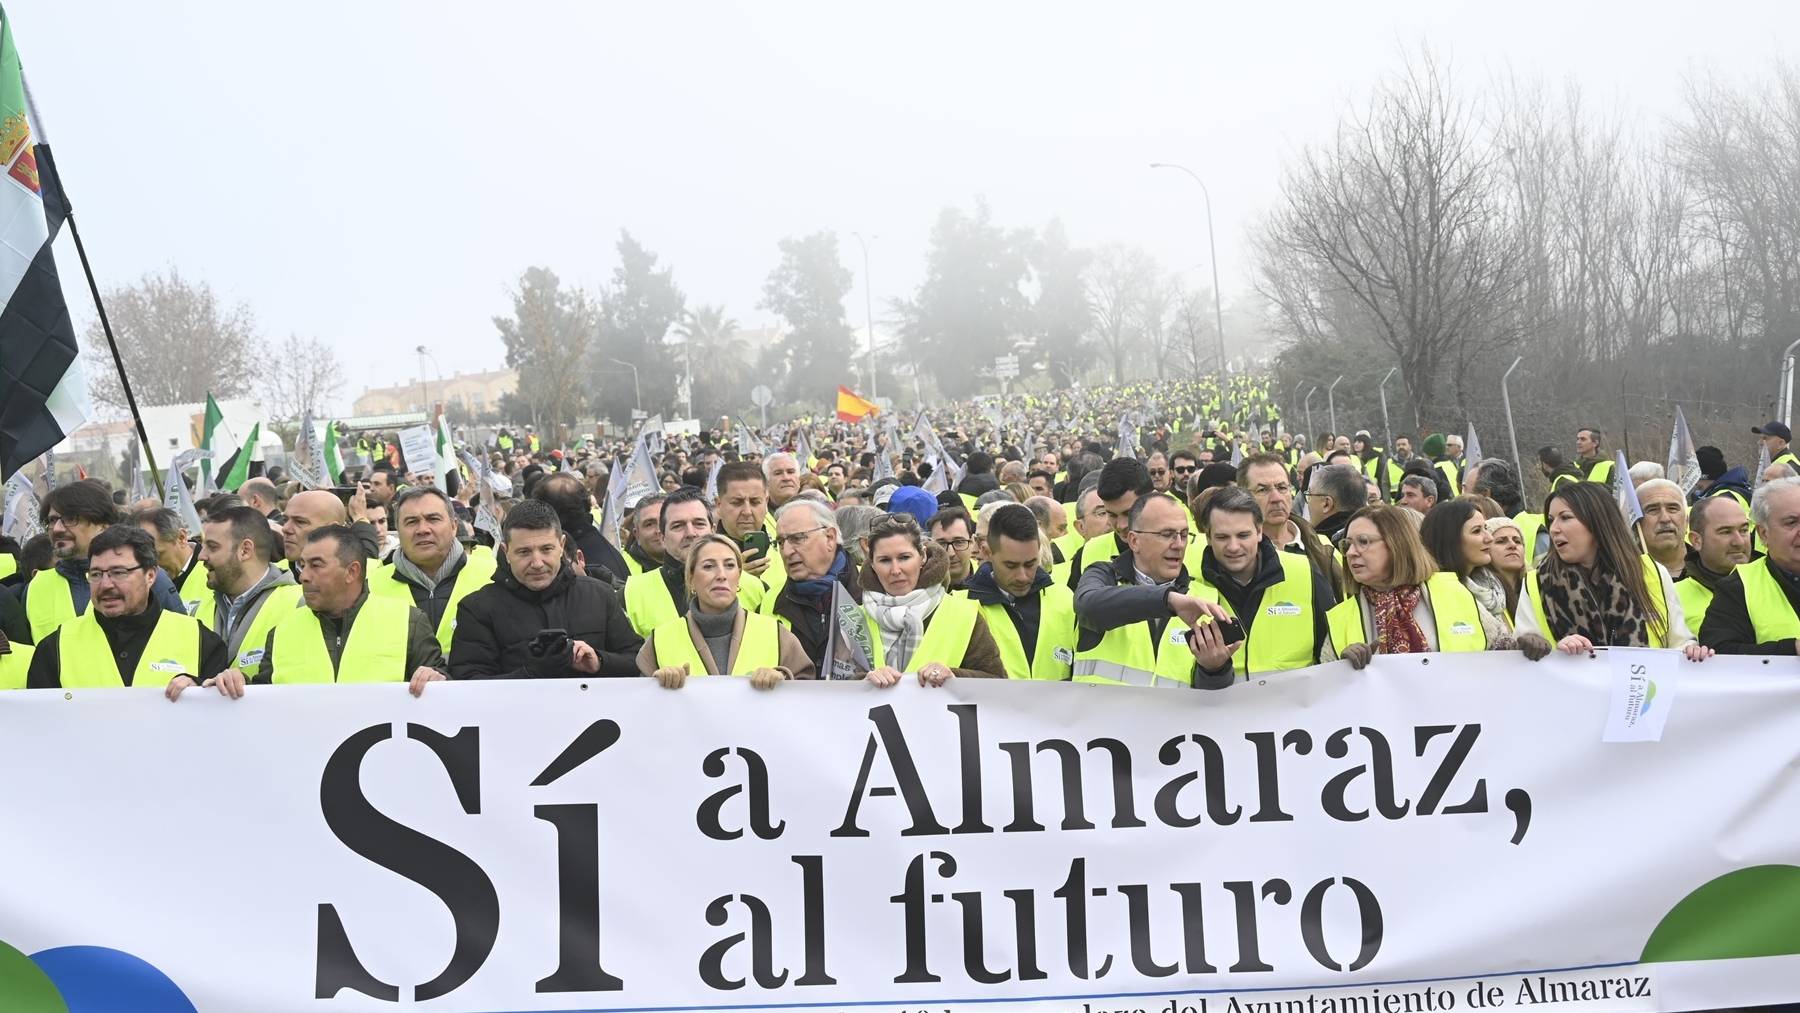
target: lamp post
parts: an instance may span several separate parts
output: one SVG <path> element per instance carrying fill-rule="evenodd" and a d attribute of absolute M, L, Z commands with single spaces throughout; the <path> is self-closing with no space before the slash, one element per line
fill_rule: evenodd
<path fill-rule="evenodd" d="M 868 241 L 860 232 L 851 232 L 861 246 L 864 262 L 864 276 L 866 323 L 868 334 L 869 394 L 871 401 L 878 396 L 875 359 L 875 339 L 872 320 L 872 284 L 869 263 Z M 867 238 L 879 239 L 879 235 Z"/>
<path fill-rule="evenodd" d="M 1329 423 L 1334 439 L 1339 433 L 1335 412 L 1335 388 L 1345 377 L 1341 375 L 1327 387 Z"/>
<path fill-rule="evenodd" d="M 434 356 L 430 353 L 425 345 L 421 344 L 415 347 L 416 354 L 420 357 L 420 380 L 422 392 L 424 409 L 429 419 L 431 404 L 425 373 L 425 360 L 429 359 L 442 385 L 442 374 L 441 367 L 437 364 Z"/>
<path fill-rule="evenodd" d="M 634 400 L 637 412 L 642 413 L 641 392 L 639 387 L 638 370 L 634 364 L 611 357 L 607 357 L 609 361 L 626 367 L 632 371 L 634 387 Z"/>
<path fill-rule="evenodd" d="M 1218 270 L 1214 237 L 1213 218 L 1210 203 L 1210 193 L 1203 180 L 1192 170 L 1180 164 L 1155 162 L 1150 164 L 1150 168 L 1173 168 L 1185 173 L 1197 183 L 1202 190 L 1206 210 L 1210 260 L 1213 280 L 1216 328 L 1218 335 L 1220 370 L 1222 376 L 1227 373 Z"/>

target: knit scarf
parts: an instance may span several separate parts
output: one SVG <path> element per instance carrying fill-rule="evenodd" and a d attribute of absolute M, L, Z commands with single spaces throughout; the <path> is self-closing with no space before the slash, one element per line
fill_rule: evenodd
<path fill-rule="evenodd" d="M 936 584 L 917 588 L 906 595 L 895 596 L 875 591 L 864 591 L 864 604 L 872 613 L 880 630 L 888 666 L 904 672 L 922 638 L 925 623 L 948 593 L 943 586 Z"/>
<path fill-rule="evenodd" d="M 441 577 L 449 575 L 466 553 L 460 542 L 452 540 L 450 549 L 443 562 L 435 573 L 427 573 L 407 558 L 403 552 L 394 554 L 393 565 L 395 571 L 426 590 L 428 595 L 434 593 Z"/>
<path fill-rule="evenodd" d="M 801 581 L 790 581 L 794 596 L 805 602 L 813 603 L 819 601 L 830 592 L 833 585 L 839 581 L 844 570 L 848 564 L 848 554 L 840 548 L 829 569 L 823 576 Z"/>
<path fill-rule="evenodd" d="M 1428 642 L 1414 615 L 1422 598 L 1417 585 L 1406 585 L 1385 590 L 1365 589 L 1364 595 L 1370 606 L 1376 629 L 1376 654 L 1404 654 L 1425 653 L 1430 650 Z"/>
<path fill-rule="evenodd" d="M 1650 647 L 1648 618 L 1631 597 L 1624 582 L 1615 574 L 1585 567 L 1564 565 L 1541 570 L 1539 580 L 1549 639 L 1556 641 L 1574 634 L 1582 635 L 1597 646 Z"/>

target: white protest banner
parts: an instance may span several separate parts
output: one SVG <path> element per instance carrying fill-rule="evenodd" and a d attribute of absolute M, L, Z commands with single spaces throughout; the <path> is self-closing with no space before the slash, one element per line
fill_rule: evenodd
<path fill-rule="evenodd" d="M 0 783 L 0 848 L 18 867 L 0 883 L 0 991 L 15 1008 L 170 1010 L 812 1010 L 1212 1013 L 1387 1013 L 1404 1010 L 1673 1010 L 1743 1006 L 1800 999 L 1800 686 L 1791 659 L 1721 658 L 1691 666 L 1658 742 L 1603 743 L 1613 688 L 1608 661 L 1556 656 L 1534 664 L 1512 653 L 1381 657 L 1360 673 L 1341 663 L 1204 692 L 959 679 L 940 689 L 847 682 L 792 682 L 759 693 L 741 679 L 697 678 L 675 692 L 642 678 L 433 684 L 416 700 L 399 684 L 251 688 L 236 702 L 191 689 L 172 705 L 153 689 L 0 693 L 0 740 L 21 765 Z"/>
<path fill-rule="evenodd" d="M 408 472 L 423 475 L 434 474 L 438 463 L 436 440 L 433 428 L 428 425 L 420 425 L 401 430 L 399 434 L 403 461 Z"/>

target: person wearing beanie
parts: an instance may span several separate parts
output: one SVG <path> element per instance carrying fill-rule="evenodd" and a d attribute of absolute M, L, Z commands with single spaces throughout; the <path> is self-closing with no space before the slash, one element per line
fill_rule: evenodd
<path fill-rule="evenodd" d="M 1432 433 L 1423 442 L 1421 446 L 1422 453 L 1430 460 L 1433 466 L 1443 478 L 1442 485 L 1447 487 L 1451 499 L 1461 494 L 1462 471 L 1460 461 L 1450 459 L 1447 454 L 1447 440 L 1443 434 Z"/>
<path fill-rule="evenodd" d="M 919 487 L 913 486 L 905 486 L 895 489 L 887 504 L 887 512 L 893 514 L 910 514 L 919 524 L 922 531 L 932 517 L 939 511 L 939 500 L 932 494 Z"/>
<path fill-rule="evenodd" d="M 1690 504 L 1706 496 L 1728 495 L 1738 500 L 1747 511 L 1753 488 L 1746 469 L 1741 466 L 1728 467 L 1724 454 L 1718 447 L 1708 445 L 1697 448 L 1696 457 L 1702 475 L 1689 495 Z"/>

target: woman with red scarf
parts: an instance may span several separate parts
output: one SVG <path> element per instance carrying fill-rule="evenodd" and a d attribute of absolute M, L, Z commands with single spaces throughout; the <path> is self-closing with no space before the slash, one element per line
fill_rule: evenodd
<path fill-rule="evenodd" d="M 1342 547 L 1349 577 L 1350 595 L 1327 615 L 1331 636 L 1322 651 L 1322 661 L 1342 658 L 1361 670 L 1374 655 L 1524 649 L 1533 659 L 1549 652 L 1549 644 L 1536 637 L 1521 644 L 1501 621 L 1482 608 L 1454 572 L 1439 572 L 1412 522 L 1396 506 L 1384 505 L 1364 507 L 1351 518 Z"/>

